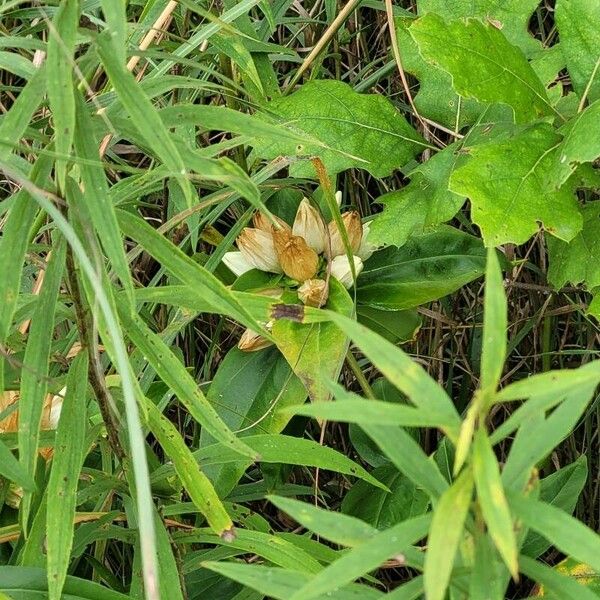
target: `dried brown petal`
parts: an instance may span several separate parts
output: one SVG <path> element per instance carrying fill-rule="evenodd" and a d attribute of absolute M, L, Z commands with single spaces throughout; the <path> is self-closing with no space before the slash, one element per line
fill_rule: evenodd
<path fill-rule="evenodd" d="M 275 273 L 282 273 L 273 244 L 273 237 L 270 232 L 264 231 L 260 229 L 250 228 L 244 228 L 236 240 L 238 248 L 246 260 L 256 268 L 263 271 Z"/>
<path fill-rule="evenodd" d="M 341 215 L 343 223 L 347 233 L 352 253 L 356 253 L 360 249 L 363 232 L 363 228 L 359 214 L 355 211 L 348 211 Z M 331 250 L 329 254 L 329 249 L 326 245 L 326 253 L 331 257 L 333 257 L 345 254 L 345 250 L 341 234 L 335 221 L 331 221 L 328 226 L 330 238 Z"/>
<path fill-rule="evenodd" d="M 313 249 L 309 247 L 304 238 L 297 236 L 286 230 L 273 230 L 273 237 L 275 249 L 280 265 L 283 271 L 287 276 L 300 282 L 302 282 L 313 277 L 316 273 L 318 268 L 318 255 Z"/>
<path fill-rule="evenodd" d="M 317 308 L 323 306 L 327 301 L 329 292 L 327 282 L 321 279 L 308 279 L 298 289 L 298 297 L 303 304 Z"/>

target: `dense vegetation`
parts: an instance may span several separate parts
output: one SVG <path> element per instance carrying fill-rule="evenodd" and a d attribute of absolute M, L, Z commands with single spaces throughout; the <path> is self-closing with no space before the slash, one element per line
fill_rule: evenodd
<path fill-rule="evenodd" d="M 600 0 L 397 0 L 5 0 L 0 7 L 0 550 L 0 598 L 281 600 L 354 599 L 494 600 L 534 597 L 591 600 L 600 594 L 600 495 L 598 430 L 600 237 Z"/>

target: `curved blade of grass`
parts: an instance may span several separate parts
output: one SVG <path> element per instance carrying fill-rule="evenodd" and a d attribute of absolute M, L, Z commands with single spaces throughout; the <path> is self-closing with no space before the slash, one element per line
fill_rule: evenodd
<path fill-rule="evenodd" d="M 121 320 L 129 337 L 150 363 L 160 377 L 175 393 L 180 401 L 188 410 L 191 416 L 205 428 L 207 432 L 217 440 L 239 453 L 254 460 L 258 458 L 257 454 L 239 439 L 235 435 L 225 424 L 199 388 L 196 382 L 173 352 L 163 341 L 158 334 L 151 331 L 139 317 L 132 315 L 126 310 L 120 310 Z"/>
<path fill-rule="evenodd" d="M 402 553 L 404 549 L 420 539 L 426 534 L 431 520 L 431 515 L 423 515 L 400 523 L 375 535 L 349 551 L 340 558 L 324 569 L 303 586 L 290 596 L 289 600 L 311 600 L 341 587 L 366 574 L 379 566 L 387 560 Z"/>
<path fill-rule="evenodd" d="M 549 504 L 512 492 L 507 493 L 510 506 L 516 515 L 529 528 L 539 533 L 562 552 L 588 565 L 596 572 L 600 572 L 600 536 L 581 522 L 564 511 Z"/>
<path fill-rule="evenodd" d="M 263 333 L 266 337 L 270 337 L 264 329 L 240 303 L 232 294 L 230 290 L 219 281 L 215 276 L 189 257 L 141 218 L 121 210 L 117 210 L 117 218 L 123 233 L 137 242 L 169 271 L 198 294 L 202 298 L 212 303 L 220 312 L 233 318 L 256 331 Z"/>
<path fill-rule="evenodd" d="M 15 194 L 15 201 L 2 228 L 2 236 L 0 240 L 0 265 L 11 265 L 11 269 L 4 269 L 0 281 L 0 343 L 4 343 L 10 330 L 17 304 L 23 271 L 22 266 L 28 246 L 29 232 L 39 209 L 24 189 Z M 41 185 L 49 177 L 53 164 L 52 159 L 41 154 L 33 167 L 30 176 L 34 185 Z M 0 378 L 4 371 L 0 368 Z"/>
<path fill-rule="evenodd" d="M 130 445 L 134 479 L 136 484 L 136 500 L 138 514 L 143 573 L 148 600 L 159 600 L 156 555 L 153 521 L 154 508 L 152 499 L 146 455 L 146 448 L 135 393 L 135 384 L 128 360 L 128 354 L 116 316 L 113 311 L 102 281 L 96 272 L 81 242 L 73 229 L 43 190 L 30 183 L 25 176 L 0 159 L 0 166 L 7 176 L 19 183 L 50 217 L 72 247 L 84 273 L 95 292 L 99 308 L 106 322 L 107 329 L 114 345 L 115 365 L 121 378 L 126 414 L 127 428 Z"/>
<path fill-rule="evenodd" d="M 484 429 L 480 427 L 474 434 L 472 458 L 473 474 L 480 507 L 490 535 L 512 576 L 515 580 L 518 576 L 517 549 L 517 542 L 513 526 L 513 522 L 505 495 L 501 480 L 499 466 L 488 437 Z"/>
<path fill-rule="evenodd" d="M 281 600 L 288 600 L 294 591 L 310 583 L 310 575 L 294 569 L 287 569 L 222 561 L 220 562 L 202 562 L 201 566 L 258 591 L 266 596 Z M 353 584 L 328 593 L 326 597 L 330 600 L 375 600 L 385 596 L 375 588 Z"/>
<path fill-rule="evenodd" d="M 20 486 L 27 492 L 33 492 L 36 488 L 35 482 L 32 477 L 25 469 L 6 445 L 0 441 L 0 475 Z"/>
<path fill-rule="evenodd" d="M 48 23 L 49 38 L 47 49 L 47 88 L 49 105 L 52 113 L 54 128 L 54 143 L 56 152 L 60 155 L 67 157 L 70 153 L 75 127 L 75 105 L 73 71 L 74 56 L 78 23 L 79 0 L 64 0 L 59 6 L 52 23 Z M 64 191 L 67 165 L 66 159 L 56 159 L 56 175 L 60 189 Z"/>
<path fill-rule="evenodd" d="M 147 401 L 148 424 L 168 457 L 173 463 L 175 470 L 192 501 L 206 518 L 209 524 L 217 535 L 228 538 L 234 535 L 233 523 L 210 482 L 206 476 L 200 469 L 198 464 L 174 425 L 161 413 L 151 401 Z"/>
<path fill-rule="evenodd" d="M 121 102 L 131 117 L 134 124 L 149 146 L 161 160 L 176 176 L 189 208 L 195 203 L 195 193 L 186 175 L 185 163 L 171 135 L 160 118 L 156 109 L 137 83 L 134 77 L 119 60 L 119 56 L 114 51 L 110 36 L 106 32 L 96 37 L 97 49 L 106 72 Z"/>
<path fill-rule="evenodd" d="M 549 567 L 526 556 L 522 555 L 519 557 L 520 571 L 532 580 L 541 584 L 554 597 L 563 600 L 597 600 L 598 596 L 589 587 L 579 584 L 576 579 L 561 574 L 555 569 Z"/>
<path fill-rule="evenodd" d="M 336 544 L 354 547 L 378 534 L 378 530 L 367 523 L 349 515 L 319 508 L 305 502 L 278 496 L 269 496 L 266 498 L 278 508 L 286 513 L 303 526 L 318 535 Z"/>
<path fill-rule="evenodd" d="M 75 194 L 71 196 L 75 201 L 79 199 L 84 202 L 98 236 L 115 272 L 124 286 L 130 306 L 133 306 L 133 286 L 114 207 L 110 199 L 109 188 L 103 168 L 99 158 L 98 145 L 92 134 L 93 128 L 82 97 L 78 94 L 77 108 L 76 112 L 77 128 L 76 134 L 74 139 L 77 156 L 83 160 L 79 162 L 79 167 L 85 195 Z"/>
<path fill-rule="evenodd" d="M 287 464 L 319 468 L 353 476 L 364 480 L 379 488 L 387 490 L 385 486 L 372 476 L 361 466 L 343 454 L 333 449 L 319 444 L 311 440 L 280 434 L 263 434 L 243 437 L 244 443 L 249 447 L 259 456 L 258 461 L 266 463 Z M 232 449 L 221 444 L 212 444 L 194 452 L 195 460 L 204 465 L 213 465 L 234 462 L 246 462 L 248 460 Z M 152 477 L 153 481 L 161 480 L 173 473 L 173 467 L 166 465 L 156 470 Z"/>
<path fill-rule="evenodd" d="M 404 352 L 382 337 L 355 321 L 344 316 L 328 311 L 328 315 L 332 321 L 338 325 L 340 329 L 350 336 L 360 349 L 391 383 L 410 398 L 414 405 L 425 410 L 430 409 L 436 413 L 445 415 L 452 424 L 451 426 L 443 429 L 451 440 L 456 440 L 460 424 L 460 419 L 452 402 L 442 388 L 427 374 L 423 368 L 414 361 Z"/>
<path fill-rule="evenodd" d="M 473 491 L 473 477 L 470 469 L 465 469 L 454 483 L 440 498 L 434 512 L 428 539 L 428 547 L 425 559 L 424 572 L 424 586 L 427 600 L 444 600 L 455 558 L 461 538 Z"/>
<path fill-rule="evenodd" d="M 405 427 L 436 427 L 441 429 L 452 425 L 446 416 L 429 412 L 419 408 L 375 400 L 356 399 L 346 399 L 342 402 L 314 402 L 307 404 L 287 407 L 281 411 L 283 412 L 323 419 L 348 423 L 386 425 L 399 425 Z"/>
<path fill-rule="evenodd" d="M 32 77 L 17 96 L 9 111 L 5 114 L 0 122 L 0 145 L 6 145 L 10 147 L 16 146 L 30 124 L 33 114 L 38 108 L 43 98 L 46 88 L 46 71 L 44 65 L 35 71 Z M 41 155 L 38 160 L 43 160 Z"/>
<path fill-rule="evenodd" d="M 30 476 L 34 478 L 39 446 L 39 431 L 41 423 L 43 405 L 47 390 L 47 383 L 52 336 L 57 299 L 64 267 L 66 246 L 63 239 L 58 236 L 54 239 L 54 248 L 47 264 L 44 281 L 41 288 L 38 301 L 31 322 L 31 327 L 23 361 L 23 365 L 19 406 L 19 453 L 20 461 Z M 28 530 L 28 525 L 31 496 L 25 493 L 22 501 L 20 517 L 24 530 Z"/>
<path fill-rule="evenodd" d="M 309 552 L 281 536 L 259 531 L 255 531 L 247 529 L 238 529 L 234 539 L 229 539 L 211 534 L 207 530 L 197 529 L 192 531 L 182 533 L 174 536 L 175 542 L 211 544 L 216 544 L 233 548 L 262 557 L 276 565 L 285 568 L 289 568 L 308 573 L 316 573 L 320 571 L 321 565 Z"/>
<path fill-rule="evenodd" d="M 64 398 L 57 430 L 51 471 L 47 491 L 48 495 L 46 527 L 47 560 L 49 600 L 60 600 L 69 565 L 73 538 L 73 520 L 75 516 L 77 500 L 76 496 L 79 474 L 82 465 L 86 432 L 86 394 L 88 361 L 86 352 L 81 352 L 75 358 L 71 366 L 67 380 L 66 394 Z"/>
<path fill-rule="evenodd" d="M 496 390 L 503 370 L 506 353 L 507 307 L 506 297 L 503 286 L 502 275 L 496 249 L 489 247 L 487 255 L 487 265 L 485 281 L 484 312 L 483 338 L 481 356 L 481 376 L 480 387 L 482 392 L 491 398 Z"/>

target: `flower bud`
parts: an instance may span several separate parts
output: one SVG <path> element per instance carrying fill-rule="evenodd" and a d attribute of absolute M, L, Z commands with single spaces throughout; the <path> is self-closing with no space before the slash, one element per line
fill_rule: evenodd
<path fill-rule="evenodd" d="M 347 233 L 352 253 L 356 253 L 360 247 L 362 239 L 362 226 L 359 214 L 355 211 L 348 211 L 341 215 L 343 223 Z M 331 240 L 331 251 L 330 256 L 333 257 L 340 255 L 345 254 L 345 248 L 343 242 L 342 236 L 335 221 L 331 221 L 328 227 Z M 328 252 L 327 245 L 325 250 Z"/>
<path fill-rule="evenodd" d="M 318 268 L 318 255 L 313 249 L 309 247 L 304 238 L 294 235 L 289 231 L 281 229 L 282 230 L 273 230 L 273 237 L 275 249 L 279 263 L 283 271 L 287 276 L 300 282 L 302 282 L 313 277 L 316 273 Z"/>
<path fill-rule="evenodd" d="M 246 329 L 242 335 L 238 343 L 238 347 L 241 351 L 248 352 L 254 352 L 269 347 L 274 343 L 250 329 Z"/>
<path fill-rule="evenodd" d="M 342 191 L 336 191 L 335 194 L 335 200 L 338 207 L 338 208 L 341 207 L 342 201 Z"/>
<path fill-rule="evenodd" d="M 244 228 L 237 240 L 238 247 L 246 260 L 256 268 L 263 271 L 275 273 L 281 273 L 282 271 L 278 261 L 273 242 L 273 236 L 268 232 L 254 228 Z"/>
<path fill-rule="evenodd" d="M 327 282 L 321 279 L 307 279 L 298 289 L 298 297 L 303 304 L 317 308 L 322 306 L 327 302 L 329 292 Z"/>
<path fill-rule="evenodd" d="M 354 283 L 349 261 L 347 255 L 338 255 L 331 262 L 331 275 L 334 277 L 348 289 L 352 287 Z M 355 255 L 353 257 L 355 273 L 357 277 L 363 268 L 363 263 L 360 257 Z"/>
<path fill-rule="evenodd" d="M 238 277 L 255 267 L 244 256 L 241 251 L 234 251 L 228 252 L 223 256 L 223 263 Z"/>
<path fill-rule="evenodd" d="M 370 223 L 365 223 L 363 226 L 363 230 L 361 243 L 359 248 L 356 254 L 364 261 L 368 260 L 377 248 L 377 246 L 369 242 L 368 237 L 370 229 Z"/>
<path fill-rule="evenodd" d="M 303 198 L 298 208 L 295 218 L 292 230 L 294 235 L 302 237 L 306 242 L 317 254 L 321 254 L 325 249 L 327 238 L 327 233 L 325 224 L 319 212 L 309 203 L 308 199 Z"/>
<path fill-rule="evenodd" d="M 271 233 L 273 225 L 271 221 L 267 216 L 260 212 L 256 212 L 253 217 L 252 222 L 254 228 L 259 229 L 268 233 Z M 272 215 L 275 221 L 281 228 L 285 229 L 290 230 L 290 226 L 282 219 L 276 215 Z"/>

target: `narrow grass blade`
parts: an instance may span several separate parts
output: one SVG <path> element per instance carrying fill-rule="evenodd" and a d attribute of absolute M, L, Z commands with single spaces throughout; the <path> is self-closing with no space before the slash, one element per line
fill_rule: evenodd
<path fill-rule="evenodd" d="M 49 600 L 60 600 L 69 565 L 73 538 L 73 522 L 75 515 L 77 499 L 76 498 L 79 474 L 82 465 L 86 432 L 86 397 L 88 361 L 86 352 L 81 352 L 74 360 L 70 369 L 54 446 L 54 455 L 47 491 L 48 495 L 46 525 L 47 560 Z"/>
<path fill-rule="evenodd" d="M 539 533 L 562 552 L 588 565 L 596 572 L 600 572 L 600 536 L 575 518 L 558 508 L 546 503 L 513 492 L 508 494 L 509 503 L 516 516 L 523 521 L 527 527 Z"/>
<path fill-rule="evenodd" d="M 46 88 L 46 69 L 42 66 L 36 70 L 31 78 L 21 91 L 16 98 L 9 111 L 5 114 L 0 122 L 0 146 L 8 146 L 8 148 L 0 148 L 3 153 L 7 151 L 12 147 L 16 146 L 30 124 L 33 115 L 38 108 L 43 98 Z M 41 155 L 38 161 L 44 160 Z"/>
<path fill-rule="evenodd" d="M 446 416 L 429 412 L 425 410 L 407 406 L 374 400 L 354 399 L 349 399 L 342 402 L 314 402 L 309 404 L 286 407 L 283 412 L 342 422 L 362 424 L 386 425 L 390 426 L 395 425 L 406 427 L 423 427 L 442 428 L 453 425 Z"/>
<path fill-rule="evenodd" d="M 33 316 L 28 340 L 23 362 L 24 366 L 22 371 L 21 392 L 19 403 L 19 454 L 20 460 L 25 469 L 32 477 L 34 476 L 39 446 L 39 435 L 44 399 L 46 394 L 52 336 L 57 299 L 64 266 L 66 245 L 61 236 L 56 236 L 54 247 L 47 266 L 44 280 Z M 26 494 L 22 502 L 22 525 L 27 528 L 31 496 Z"/>
<path fill-rule="evenodd" d="M 234 318 L 241 323 L 257 331 L 263 332 L 263 328 L 220 281 L 211 273 L 188 257 L 178 248 L 139 217 L 117 209 L 117 216 L 119 224 L 124 234 L 135 240 L 151 255 L 176 277 L 193 290 L 203 299 L 212 303 L 221 313 Z"/>
<path fill-rule="evenodd" d="M 340 558 L 324 569 L 293 594 L 289 600 L 312 600 L 341 587 L 366 574 L 394 556 L 402 554 L 403 550 L 423 537 L 426 533 L 431 520 L 431 515 L 423 515 L 400 523 L 375 535 L 366 541 L 347 552 Z"/>
<path fill-rule="evenodd" d="M 489 248 L 487 256 L 487 266 L 485 282 L 484 313 L 484 319 L 481 364 L 481 377 L 480 388 L 485 395 L 493 395 L 499 383 L 506 355 L 507 307 L 507 302 L 503 287 L 502 274 L 495 248 Z"/>
<path fill-rule="evenodd" d="M 85 202 L 86 211 L 91 217 L 93 225 L 115 272 L 125 289 L 130 305 L 133 305 L 133 286 L 126 256 L 113 205 L 110 198 L 108 185 L 98 152 L 98 144 L 92 135 L 93 127 L 84 102 L 82 96 L 78 94 L 76 115 L 77 129 L 74 141 L 77 155 L 82 160 L 79 165 L 84 190 L 84 194 L 71 194 L 73 201 Z"/>
<path fill-rule="evenodd" d="M 343 454 L 333 449 L 310 440 L 282 434 L 265 434 L 244 437 L 244 443 L 254 451 L 259 457 L 259 462 L 296 465 L 319 468 L 363 479 L 378 488 L 386 490 L 388 488 L 372 476 L 361 466 Z M 196 461 L 203 465 L 212 465 L 239 462 L 247 462 L 247 459 L 226 445 L 220 444 L 214 444 L 193 452 Z M 158 469 L 153 475 L 154 482 L 172 475 L 173 469 L 169 464 Z"/>
<path fill-rule="evenodd" d="M 206 518 L 209 524 L 216 534 L 228 538 L 234 535 L 233 524 L 228 514 L 207 477 L 202 471 L 174 425 L 164 417 L 152 402 L 147 401 L 147 411 L 150 428 L 158 440 L 166 454 L 173 463 L 176 471 L 192 501 Z"/>
<path fill-rule="evenodd" d="M 259 592 L 265 596 L 279 600 L 288 600 L 294 591 L 310 583 L 310 575 L 294 569 L 287 569 L 222 561 L 220 562 L 203 562 L 201 566 Z M 380 598 L 385 598 L 383 594 L 374 588 L 356 584 L 352 584 L 335 591 L 329 592 L 326 596 L 328 600 L 376 600 Z"/>
<path fill-rule="evenodd" d="M 355 517 L 319 508 L 307 503 L 288 498 L 276 496 L 267 497 L 275 506 L 289 515 L 300 524 L 316 534 L 336 544 L 347 546 L 355 546 L 371 538 L 378 533 L 377 529 Z"/>
<path fill-rule="evenodd" d="M 516 537 L 514 531 L 513 522 L 505 495 L 501 480 L 499 466 L 488 437 L 484 429 L 480 427 L 474 434 L 472 461 L 474 478 L 479 504 L 490 535 L 514 579 L 518 578 L 518 567 L 517 558 L 518 554 Z"/>
<path fill-rule="evenodd" d="M 50 108 L 52 112 L 55 136 L 55 149 L 58 154 L 67 157 L 70 152 L 75 126 L 75 105 L 73 71 L 76 38 L 79 19 L 79 0 L 63 0 L 60 4 L 52 23 L 49 23 L 49 33 L 47 63 L 47 89 Z M 56 160 L 56 172 L 59 188 L 64 191 L 67 161 L 64 157 Z"/>
<path fill-rule="evenodd" d="M 4 343 L 10 330 L 18 299 L 23 271 L 22 267 L 28 245 L 29 232 L 38 211 L 37 206 L 24 189 L 15 194 L 15 201 L 2 228 L 2 236 L 0 240 L 0 265 L 11 265 L 11 269 L 4 269 L 0 281 L 0 343 Z M 39 185 L 46 180 L 52 170 L 52 161 L 49 157 L 41 155 L 33 166 L 30 176 L 33 185 Z"/>
<path fill-rule="evenodd" d="M 440 498 L 434 512 L 428 539 L 428 547 L 425 559 L 424 574 L 424 583 L 425 593 L 428 600 L 444 600 L 458 547 L 463 534 L 464 525 L 471 500 L 473 488 L 473 477 L 470 469 L 466 469 L 453 484 Z"/>
<path fill-rule="evenodd" d="M 113 45 L 109 36 L 101 33 L 96 39 L 97 43 L 97 49 L 107 74 L 121 102 L 131 117 L 133 122 L 148 145 L 177 178 L 186 199 L 189 209 L 194 203 L 194 190 L 185 175 L 186 171 L 185 163 L 169 132 L 162 122 L 154 106 L 140 87 L 133 76 L 120 61 L 118 55 L 114 53 Z"/>
<path fill-rule="evenodd" d="M 199 388 L 196 382 L 180 361 L 158 335 L 150 330 L 139 317 L 131 315 L 126 309 L 120 311 L 121 320 L 131 340 L 147 359 L 160 377 L 176 394 L 181 403 L 187 408 L 191 416 L 205 428 L 207 432 L 217 440 L 223 442 L 226 446 L 239 453 L 254 460 L 258 458 L 257 454 L 242 442 L 225 424 Z"/>
<path fill-rule="evenodd" d="M 452 427 L 446 428 L 445 431 L 450 438 L 455 440 L 458 434 L 460 419 L 453 404 L 443 389 L 427 374 L 423 368 L 414 361 L 404 352 L 382 337 L 353 320 L 329 311 L 330 319 L 339 326 L 342 331 L 349 335 L 361 350 L 395 387 L 407 395 L 418 408 L 429 409 L 444 415 L 453 423 Z"/>

